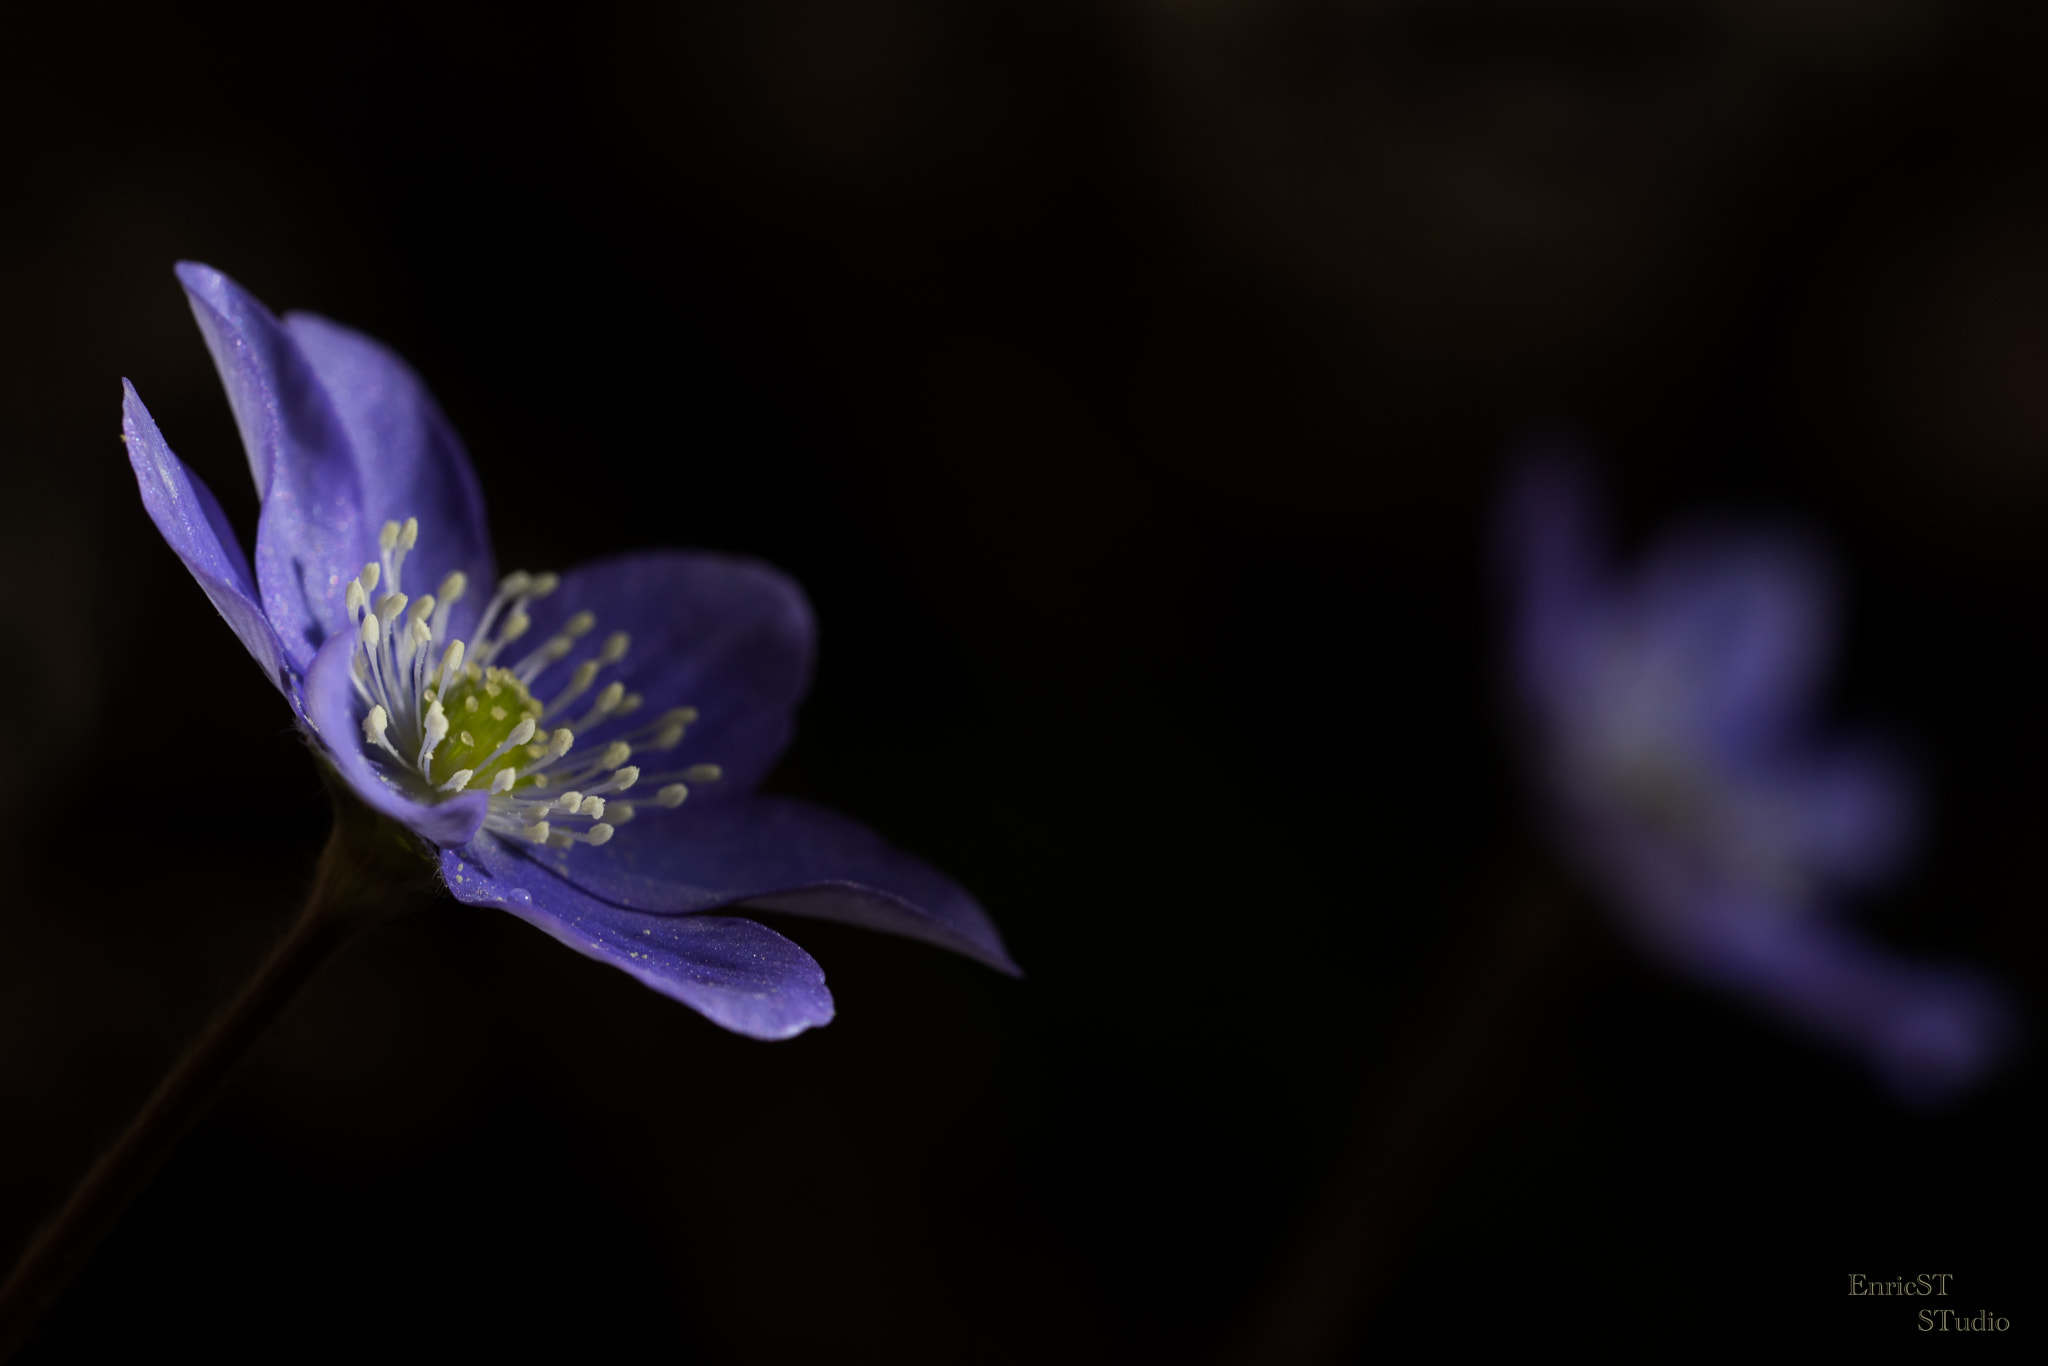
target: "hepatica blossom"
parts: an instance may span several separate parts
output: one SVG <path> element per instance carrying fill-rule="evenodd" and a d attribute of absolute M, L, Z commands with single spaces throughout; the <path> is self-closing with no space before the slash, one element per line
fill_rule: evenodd
<path fill-rule="evenodd" d="M 305 734 L 357 798 L 433 846 L 446 887 L 461 902 L 501 908 L 747 1036 L 782 1039 L 832 1018 L 833 1004 L 818 965 L 798 946 L 759 923 L 718 912 L 742 905 L 845 922 L 928 940 L 1013 974 L 1016 970 L 984 911 L 955 883 L 836 814 L 752 792 L 786 742 L 810 669 L 813 623 L 801 590 L 773 569 L 744 559 L 667 550 L 629 553 L 557 574 L 496 573 L 478 483 L 462 447 L 415 373 L 378 342 L 312 314 L 277 317 L 220 272 L 186 263 L 177 272 L 229 395 L 261 503 L 253 573 L 210 491 L 174 456 L 131 385 L 125 389 L 124 436 L 148 512 L 247 650 L 285 697 Z M 528 495 L 574 501 L 575 478 Z"/>
<path fill-rule="evenodd" d="M 1896 755 L 1874 741 L 1823 736 L 1809 718 L 1830 660 L 1835 615 L 1827 563 L 1809 543 L 1759 528 L 1690 527 L 1659 543 L 1632 575 L 1605 566 L 1592 496 L 1581 465 L 1556 454 L 1532 460 L 1520 470 L 1503 505 L 1502 548 L 1513 614 L 1512 667 L 1527 726 L 1535 783 L 1565 854 L 1600 887 L 1625 929 L 1644 949 L 1679 971 L 1737 995 L 1802 1029 L 1862 1056 L 1889 1090 L 1911 1102 L 1940 1102 L 1973 1085 L 1993 1067 L 2012 1031 L 2003 995 L 1968 972 L 1903 959 L 1858 934 L 1841 912 L 1845 894 L 1877 885 L 1899 870 L 1915 843 L 1918 801 L 1910 775 Z"/>

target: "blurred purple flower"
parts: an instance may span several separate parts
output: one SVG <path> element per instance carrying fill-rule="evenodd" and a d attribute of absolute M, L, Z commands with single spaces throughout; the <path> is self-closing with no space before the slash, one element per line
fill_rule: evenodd
<path fill-rule="evenodd" d="M 954 882 L 833 813 L 751 792 L 785 745 L 811 669 L 813 622 L 801 590 L 772 568 L 747 560 L 670 550 L 627 553 L 561 574 L 496 576 L 480 491 L 465 452 L 416 374 L 378 342 L 309 313 L 277 318 L 222 273 L 188 262 L 176 270 L 229 395 L 261 501 L 254 575 L 210 491 L 173 455 L 131 386 L 125 389 L 124 436 L 149 515 L 294 711 L 301 729 L 360 799 L 436 847 L 442 879 L 459 901 L 500 907 L 744 1035 L 783 1039 L 832 1018 L 833 1004 L 818 965 L 797 945 L 751 920 L 708 913 L 741 905 L 835 920 L 930 941 L 1011 973 L 1017 971 L 982 908 Z M 576 475 L 564 487 L 525 490 L 553 505 L 574 505 Z"/>
<path fill-rule="evenodd" d="M 1512 666 L 1527 729 L 1534 780 L 1562 850 L 1604 893 L 1630 936 L 1670 967 L 1744 998 L 1802 1029 L 1861 1055 L 1893 1094 L 1912 1103 L 1939 1103 L 1974 1085 L 1994 1067 L 2012 1034 L 2011 1012 L 1993 984 L 1960 970 L 1908 961 L 1864 939 L 1839 916 L 1840 894 L 1884 882 L 1911 854 L 1920 821 L 1915 787 L 1901 759 L 1874 741 L 1820 737 L 1809 720 L 1830 663 L 1835 611 L 1828 566 L 1810 543 L 1761 528 L 1689 527 L 1660 542 L 1633 576 L 1608 573 L 1590 481 L 1579 461 L 1554 451 L 1530 459 L 1516 472 L 1503 506 L 1501 547 L 1513 615 Z"/>

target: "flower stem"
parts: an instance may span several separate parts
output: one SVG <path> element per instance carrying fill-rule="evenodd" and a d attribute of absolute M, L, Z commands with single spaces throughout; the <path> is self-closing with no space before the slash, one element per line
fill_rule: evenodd
<path fill-rule="evenodd" d="M 242 990 L 170 1072 L 120 1136 L 82 1178 L 59 1213 L 38 1231 L 0 1291 L 0 1362 L 11 1356 L 123 1211 L 165 1161 L 176 1142 L 221 1095 L 236 1068 L 297 993 L 353 935 L 422 891 L 432 894 L 431 867 L 405 835 L 331 781 L 336 819 L 299 920 Z"/>
<path fill-rule="evenodd" d="M 1583 927 L 1580 902 L 1549 870 L 1530 870 L 1494 907 L 1422 1046 L 1410 1059 L 1372 1123 L 1363 1128 L 1305 1237 L 1243 1333 L 1218 1358 L 1228 1366 L 1318 1366 L 1341 1359 L 1392 1270 L 1401 1234 L 1424 1206 L 1430 1185 L 1464 1123 L 1485 1096 L 1492 1074 L 1509 1055 L 1527 1015 Z"/>

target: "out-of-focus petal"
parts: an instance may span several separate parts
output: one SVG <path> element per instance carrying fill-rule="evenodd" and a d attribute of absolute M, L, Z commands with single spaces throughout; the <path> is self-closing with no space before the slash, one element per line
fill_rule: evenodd
<path fill-rule="evenodd" d="M 359 486 L 346 433 L 319 378 L 297 344 L 263 305 L 218 271 L 186 261 L 175 268 L 228 393 L 262 503 L 254 564 L 262 605 L 293 667 L 305 672 L 321 642 L 347 625 L 344 598 L 347 581 L 374 550 L 374 526 L 365 531 Z"/>
<path fill-rule="evenodd" d="M 1699 933 L 1680 966 L 1749 999 L 1793 1023 L 1864 1056 L 1881 1081 L 1900 1099 L 1924 1106 L 1944 1103 L 1976 1085 L 2000 1063 L 2015 1037 L 2015 1019 L 2010 1003 L 1990 981 L 1963 971 L 1904 960 L 1827 920 L 1791 919 L 1736 905 L 1695 920 Z"/>
<path fill-rule="evenodd" d="M 452 634 L 466 638 L 494 584 L 496 575 L 481 492 L 467 454 L 426 387 L 405 361 L 373 339 L 314 314 L 287 314 L 283 325 L 323 386 L 348 440 L 361 497 L 362 526 L 373 533 L 385 522 L 418 518 L 420 540 L 403 565 L 403 589 L 413 596 L 434 591 L 449 571 L 461 570 L 472 585 L 451 616 Z"/>
<path fill-rule="evenodd" d="M 179 556 L 256 663 L 297 709 L 301 705 L 279 640 L 257 600 L 246 559 L 210 490 L 175 457 L 132 386 L 124 380 L 123 431 L 128 453 L 148 513 L 171 548 Z"/>
<path fill-rule="evenodd" d="M 521 848 L 517 851 L 607 902 L 656 914 L 674 915 L 742 905 L 837 921 L 934 943 L 1014 975 L 1019 971 L 985 912 L 963 888 L 928 865 L 890 846 L 871 830 L 836 814 L 786 799 L 759 797 L 693 809 L 694 799 L 672 812 L 650 808 L 622 827 L 602 850 Z"/>
<path fill-rule="evenodd" d="M 659 992 L 681 1001 L 727 1029 L 763 1040 L 784 1039 L 831 1020 L 835 1010 L 820 967 L 800 947 L 765 927 L 744 919 L 708 915 L 668 916 L 645 914 L 608 904 L 560 881 L 531 862 L 511 856 L 487 833 L 466 849 L 445 851 L 440 857 L 444 880 L 459 901 L 503 908 L 587 956 L 618 967 Z"/>
<path fill-rule="evenodd" d="M 1820 553 L 1804 540 L 1755 528 L 1698 529 L 1667 540 L 1645 567 L 1628 598 L 1636 625 L 1639 668 L 1685 710 L 1671 722 L 1735 754 L 1753 755 L 1786 738 L 1808 710 L 1831 662 L 1835 615 L 1832 577 Z"/>
<path fill-rule="evenodd" d="M 1918 850 L 1922 814 L 1915 783 L 1903 758 L 1876 742 L 1839 745 L 1826 752 L 1780 762 L 1753 778 L 1757 822 L 1771 825 L 1771 834 L 1816 875 L 1845 886 L 1873 885 L 1900 872 Z"/>
<path fill-rule="evenodd" d="M 1583 688 L 1582 676 L 1592 662 L 1585 657 L 1585 619 L 1597 600 L 1600 550 L 1596 503 L 1582 453 L 1567 444 L 1553 442 L 1526 450 L 1513 471 L 1495 526 L 1495 553 L 1512 601 L 1514 660 L 1523 691 L 1563 697 Z"/>
<path fill-rule="evenodd" d="M 488 798 L 481 792 L 463 793 L 437 805 L 415 802 L 385 781 L 368 758 L 360 721 L 364 712 L 349 673 L 356 639 L 346 632 L 334 635 L 318 653 L 305 680 L 307 718 L 332 763 L 352 789 L 369 806 L 445 849 L 466 843 L 477 835 L 488 808 Z"/>
<path fill-rule="evenodd" d="M 544 702 L 558 691 L 576 665 L 614 631 L 628 631 L 632 644 L 619 670 L 605 674 L 644 698 L 634 715 L 577 733 L 577 753 L 587 753 L 683 704 L 700 713 L 678 749 L 635 757 L 647 773 L 698 763 L 717 763 L 725 778 L 696 789 L 690 801 L 711 805 L 745 794 L 764 776 L 789 740 L 796 706 L 809 684 L 814 628 L 810 609 L 799 587 L 785 575 L 758 562 L 712 554 L 654 551 L 629 554 L 578 567 L 563 575 L 557 591 L 532 605 L 533 628 L 520 645 L 537 645 L 577 611 L 591 610 L 597 625 L 579 648 L 539 676 L 533 690 Z"/>

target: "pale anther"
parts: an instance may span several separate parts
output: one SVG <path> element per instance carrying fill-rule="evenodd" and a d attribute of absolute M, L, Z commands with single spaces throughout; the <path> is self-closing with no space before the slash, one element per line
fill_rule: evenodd
<path fill-rule="evenodd" d="M 598 658 L 600 664 L 613 664 L 624 658 L 630 647 L 630 635 L 622 630 L 611 634 L 607 639 Z"/>
<path fill-rule="evenodd" d="M 655 798 L 656 802 L 664 807 L 673 808 L 680 806 L 689 793 L 687 787 L 679 782 L 665 786 L 658 791 Z"/>
<path fill-rule="evenodd" d="M 447 781 L 439 785 L 439 790 L 452 792 L 463 790 L 474 775 L 474 771 L 470 769 L 459 769 Z"/>
<path fill-rule="evenodd" d="M 682 776 L 686 782 L 700 783 L 717 782 L 722 776 L 722 768 L 716 764 L 697 764 L 684 769 Z"/>
<path fill-rule="evenodd" d="M 490 785 L 490 792 L 495 795 L 503 794 L 511 789 L 517 780 L 517 770 L 509 766 L 499 771 L 494 777 Z"/>
<path fill-rule="evenodd" d="M 610 840 L 614 833 L 614 826 L 604 823 L 600 823 L 593 826 L 586 837 L 587 842 L 593 846 L 601 846 Z"/>

